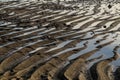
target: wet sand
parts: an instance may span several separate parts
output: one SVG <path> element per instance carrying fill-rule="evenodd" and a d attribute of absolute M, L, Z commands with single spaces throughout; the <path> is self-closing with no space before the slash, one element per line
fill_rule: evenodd
<path fill-rule="evenodd" d="M 115 15 L 109 15 L 111 16 L 106 18 L 102 16 L 95 18 L 91 17 L 97 13 L 85 15 L 87 12 L 80 13 L 80 10 L 74 9 L 70 6 L 66 7 L 62 5 L 58 5 L 53 4 L 53 7 L 48 7 L 52 5 L 50 4 L 34 3 L 24 3 L 30 5 L 25 5 L 23 3 L 16 7 L 12 8 L 8 6 L 12 3 L 0 3 L 0 11 L 6 11 L 6 13 L 0 13 L 0 24 L 0 80 L 119 80 L 120 74 L 119 76 L 120 71 L 118 65 L 113 64 L 116 62 L 119 63 L 120 53 L 120 47 L 119 43 L 120 39 L 120 32 L 119 34 L 120 27 L 116 27 L 120 24 L 120 17 L 113 18 Z M 76 12 L 70 13 L 72 10 Z M 54 6 L 57 6 L 56 10 Z M 13 4 L 17 5 L 18 3 Z M 11 13 L 12 15 L 8 15 Z M 7 6 L 5 7 L 2 6 Z M 110 24 L 108 25 L 105 24 Z"/>

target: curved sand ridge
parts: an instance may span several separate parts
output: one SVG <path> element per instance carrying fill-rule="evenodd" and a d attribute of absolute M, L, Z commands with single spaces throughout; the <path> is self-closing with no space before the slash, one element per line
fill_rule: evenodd
<path fill-rule="evenodd" d="M 23 3 L 19 4 L 14 2 L 12 3 L 7 2 L 5 3 L 0 3 L 0 11 L 7 11 L 4 13 L 0 13 L 0 70 L 0 80 L 119 80 L 120 75 L 119 74 L 119 66 L 115 71 L 114 68 L 118 66 L 111 64 L 115 61 L 119 63 L 120 53 L 120 45 L 118 44 L 120 40 L 119 38 L 120 32 L 119 34 L 120 26 L 119 28 L 120 22 L 120 16 L 116 17 L 113 15 L 102 16 L 105 14 L 96 17 L 92 17 L 99 12 L 87 13 L 90 11 L 83 11 L 75 9 L 62 6 L 56 7 L 61 10 L 44 9 L 40 7 L 46 6 L 44 8 L 50 7 L 50 5 L 43 4 L 39 2 L 37 3 Z M 12 8 L 10 7 L 13 3 L 18 6 Z M 84 10 L 82 6 L 81 9 Z M 52 5 L 56 6 L 55 4 Z M 61 9 L 64 8 L 65 10 Z"/>

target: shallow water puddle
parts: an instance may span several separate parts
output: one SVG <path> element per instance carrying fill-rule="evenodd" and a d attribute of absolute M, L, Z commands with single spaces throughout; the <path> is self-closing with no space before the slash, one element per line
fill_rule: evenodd
<path fill-rule="evenodd" d="M 66 23 L 68 25 L 75 22 L 80 21 L 78 20 L 83 20 L 89 18 L 89 16 L 85 16 L 87 17 L 84 17 L 77 19 L 71 21 Z M 80 16 L 79 15 L 79 17 L 80 17 Z"/>
<path fill-rule="evenodd" d="M 63 47 L 69 43 L 73 41 L 72 40 L 68 40 L 68 41 L 63 42 L 57 45 L 58 46 L 47 51 L 45 52 L 49 52 Z"/>
<path fill-rule="evenodd" d="M 110 31 L 117 30 L 120 28 L 120 23 L 115 27 L 110 30 Z"/>
<path fill-rule="evenodd" d="M 104 30 L 109 27 L 111 27 L 109 26 L 115 22 L 116 21 L 108 21 L 105 25 L 101 26 L 101 28 L 94 31 Z M 102 27 L 105 26 L 106 26 L 106 28 Z"/>
<path fill-rule="evenodd" d="M 83 21 L 79 23 L 75 26 L 74 25 L 73 29 L 78 29 L 83 25 L 90 21 L 94 20 L 95 19 L 91 18 L 90 19 Z"/>
<path fill-rule="evenodd" d="M 53 56 L 56 56 L 61 54 L 65 54 L 64 53 L 72 50 L 75 49 L 81 48 L 83 45 L 84 41 L 82 41 L 81 44 L 81 46 L 79 46 L 75 45 L 77 46 L 73 48 L 69 48 L 58 53 Z"/>
<path fill-rule="evenodd" d="M 35 26 L 34 27 L 22 29 L 21 31 L 13 31 L 9 33 L 1 35 L 0 36 L 4 36 L 11 35 L 12 34 L 21 32 L 30 30 L 38 28 Z"/>
<path fill-rule="evenodd" d="M 79 52 L 80 52 L 74 55 L 73 55 L 69 58 L 72 59 L 78 57 L 79 55 L 81 55 L 92 50 L 94 50 L 96 48 L 96 46 L 98 46 L 99 44 L 97 44 L 95 45 L 96 40 L 98 40 L 101 39 L 101 37 L 103 37 L 104 35 L 98 37 L 94 39 L 91 40 L 85 40 L 88 41 L 88 47 L 86 49 Z M 100 44 L 102 44 L 108 42 L 108 40 L 106 40 L 102 42 Z M 110 39 L 109 41 L 111 41 Z M 79 43 L 77 45 L 79 45 Z M 98 52 L 98 53 L 100 53 Z M 81 44 L 81 43 L 80 43 Z M 103 49 L 104 49 L 104 48 Z M 102 50 L 102 49 L 101 49 Z M 106 50 L 106 49 L 105 49 Z M 104 51 L 104 50 L 103 50 Z"/>
<path fill-rule="evenodd" d="M 113 57 L 114 53 L 112 52 L 115 46 L 116 46 L 120 45 L 118 44 L 120 40 L 118 36 L 117 39 L 118 40 L 116 40 L 112 43 L 111 44 L 104 47 L 105 48 L 100 49 L 100 51 L 98 51 L 98 52 L 94 54 L 90 57 L 87 59 L 91 59 L 99 56 L 99 55 L 103 55 L 104 56 L 100 59 L 96 61 L 93 61 L 89 66 L 89 67 L 93 65 L 91 64 L 95 64 L 94 63 L 99 61 L 105 59 L 112 57 Z M 120 66 L 120 64 L 116 64 L 116 63 L 120 63 L 120 62 L 119 58 L 118 60 L 112 62 L 111 64 L 113 64 L 115 66 Z M 108 37 L 106 41 L 109 41 L 113 39 L 112 37 L 116 34 L 112 34 L 110 33 L 109 39 Z M 120 53 L 120 48 L 118 51 L 119 55 Z M 102 44 L 104 42 L 103 40 Z"/>
<path fill-rule="evenodd" d="M 102 16 L 101 14 L 101 18 L 98 19 L 106 19 L 112 16 L 108 15 L 104 15 Z"/>
<path fill-rule="evenodd" d="M 25 36 L 33 33 L 38 31 L 45 30 L 45 28 L 41 28 L 43 29 L 38 29 L 33 31 L 24 33 L 17 36 L 14 36 L 14 38 L 17 37 Z"/>

